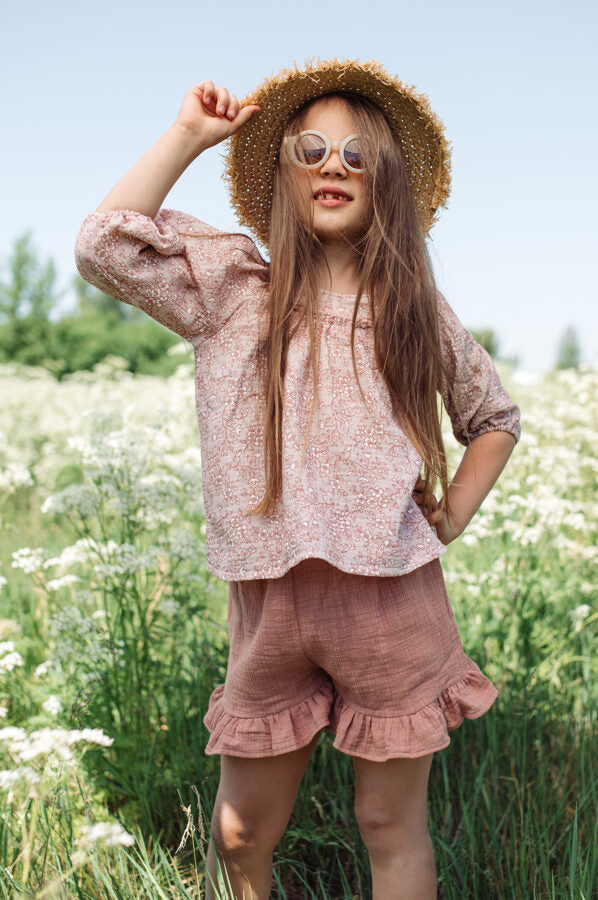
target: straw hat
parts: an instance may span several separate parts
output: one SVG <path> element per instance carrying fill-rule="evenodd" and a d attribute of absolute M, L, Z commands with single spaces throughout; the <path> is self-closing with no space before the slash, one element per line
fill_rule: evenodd
<path fill-rule="evenodd" d="M 230 137 L 225 159 L 224 179 L 228 184 L 232 203 L 241 225 L 247 227 L 264 246 L 268 247 L 273 178 L 278 154 L 285 128 L 295 112 L 312 100 L 333 92 L 350 92 L 362 95 L 374 103 L 384 114 L 393 132 L 399 140 L 424 231 L 428 232 L 437 219 L 438 208 L 446 205 L 450 189 L 450 143 L 445 139 L 443 123 L 430 107 L 427 97 L 388 74 L 376 61 L 338 60 L 320 61 L 306 60 L 305 68 L 284 69 L 268 78 L 242 101 L 242 105 L 258 104 L 262 109 Z"/>

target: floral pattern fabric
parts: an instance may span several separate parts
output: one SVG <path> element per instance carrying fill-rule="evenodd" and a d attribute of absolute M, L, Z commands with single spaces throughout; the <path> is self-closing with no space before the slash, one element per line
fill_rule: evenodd
<path fill-rule="evenodd" d="M 353 371 L 350 340 L 354 296 L 322 292 L 318 401 L 301 461 L 313 397 L 309 335 L 304 323 L 294 336 L 288 350 L 283 421 L 283 491 L 275 513 L 266 517 L 245 514 L 263 497 L 265 482 L 263 455 L 263 410 L 266 402 L 258 380 L 257 349 L 267 303 L 268 267 L 249 236 L 220 231 L 183 212 L 162 208 L 153 219 L 131 209 L 91 213 L 83 220 L 75 246 L 75 265 L 84 279 L 108 295 L 137 307 L 192 344 L 194 350 L 196 406 L 200 436 L 208 566 L 211 573 L 226 581 L 279 577 L 304 558 L 318 557 L 348 573 L 391 576 L 407 573 L 447 551 L 411 496 L 423 461 L 394 418 L 386 384 L 376 367 L 369 304 L 361 302 L 356 324 L 355 349 L 357 368 L 366 402 L 364 406 Z M 443 397 L 456 439 L 463 444 L 490 430 L 505 430 L 520 438 L 520 412 L 502 385 L 490 357 L 463 326 L 442 294 L 438 295 L 442 348 L 454 376 L 455 402 Z"/>

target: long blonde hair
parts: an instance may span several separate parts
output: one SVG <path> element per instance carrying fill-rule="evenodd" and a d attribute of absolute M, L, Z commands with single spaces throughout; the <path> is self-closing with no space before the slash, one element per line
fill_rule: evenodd
<path fill-rule="evenodd" d="M 367 199 L 367 216 L 363 236 L 353 244 L 357 259 L 358 287 L 351 326 L 351 350 L 354 370 L 361 396 L 365 400 L 357 371 L 354 342 L 357 314 L 363 294 L 368 295 L 373 325 L 376 364 L 388 388 L 395 417 L 423 460 L 422 477 L 433 491 L 439 478 L 447 514 L 449 510 L 447 461 L 442 436 L 437 393 L 445 390 L 452 394 L 449 374 L 441 350 L 437 309 L 437 289 L 410 182 L 397 139 L 393 135 L 383 114 L 373 103 L 358 95 L 346 93 L 325 95 L 342 99 L 349 104 L 364 160 L 364 186 Z M 274 510 L 282 489 L 282 427 L 286 360 L 290 340 L 305 317 L 309 328 L 314 391 L 308 433 L 317 400 L 319 344 L 319 274 L 326 263 L 321 243 L 312 230 L 313 207 L 298 205 L 292 166 L 280 152 L 274 177 L 270 233 L 270 252 L 267 327 L 258 352 L 265 399 L 264 442 L 265 493 L 260 502 L 245 514 L 267 515 Z M 284 135 L 295 134 L 300 130 L 307 105 L 290 122 Z"/>

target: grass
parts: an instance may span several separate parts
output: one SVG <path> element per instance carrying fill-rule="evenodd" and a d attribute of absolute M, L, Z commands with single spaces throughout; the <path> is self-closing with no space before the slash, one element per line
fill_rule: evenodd
<path fill-rule="evenodd" d="M 48 397 L 30 405 L 27 380 L 10 377 L 2 392 L 10 400 L 0 414 L 0 434 L 9 435 L 12 420 L 20 421 L 17 443 L 0 440 L 0 476 L 14 458 L 25 459 L 33 483 L 0 489 L 0 704 L 7 713 L 0 727 L 23 729 L 30 748 L 34 729 L 54 728 L 56 744 L 24 762 L 6 735 L 0 744 L 0 843 L 0 897 L 12 898 L 200 898 L 204 879 L 210 816 L 219 780 L 219 758 L 204 755 L 208 734 L 202 721 L 210 694 L 226 672 L 226 586 L 209 576 L 203 555 L 205 524 L 196 489 L 202 475 L 192 452 L 181 459 L 181 448 L 193 446 L 193 425 L 178 408 L 166 414 L 159 401 L 174 388 L 169 378 L 100 384 L 108 412 L 78 432 L 94 383 L 48 385 Z M 595 610 L 598 527 L 594 450 L 598 437 L 597 376 L 590 372 L 557 376 L 520 398 L 526 430 L 511 464 L 463 537 L 442 559 L 449 593 L 466 651 L 499 688 L 499 698 L 488 713 L 451 733 L 451 746 L 435 755 L 430 777 L 429 812 L 441 899 L 594 898 L 597 880 L 597 827 Z M 332 747 L 333 735 L 322 733 L 302 782 L 289 825 L 274 854 L 273 899 L 370 900 L 369 860 L 353 814 L 353 772 L 350 758 Z M 71 745 L 72 759 L 60 758 L 70 734 L 81 728 L 99 729 L 113 741 L 109 746 L 90 739 Z M 121 826 L 120 839 L 84 843 L 84 825 Z M 145 385 L 149 395 L 136 420 L 124 422 L 120 412 Z M 90 442 L 84 451 L 68 447 L 71 433 Z M 62 410 L 60 419 L 42 420 L 52 403 Z M 29 773 L 8 784 L 19 765 L 31 767 Z M 548 403 L 554 414 L 547 425 L 542 411 Z M 62 707 L 56 713 L 47 704 L 52 696 Z M 92 550 L 80 551 L 84 540 L 97 542 Z"/>

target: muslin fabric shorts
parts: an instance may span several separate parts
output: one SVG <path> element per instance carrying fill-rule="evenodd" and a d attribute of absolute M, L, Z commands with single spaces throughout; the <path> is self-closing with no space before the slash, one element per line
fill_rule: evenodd
<path fill-rule="evenodd" d="M 378 762 L 397 757 L 419 757 L 447 747 L 450 741 L 448 732 L 458 727 L 465 718 L 474 719 L 485 713 L 497 698 L 497 689 L 464 652 L 447 592 L 439 558 L 400 576 L 365 576 L 343 572 L 321 558 L 304 559 L 279 578 L 229 582 L 228 625 L 230 648 L 225 682 L 214 689 L 203 721 L 210 733 L 205 753 L 257 758 L 283 754 L 303 747 L 323 728 L 335 735 L 334 746 L 344 753 Z"/>

